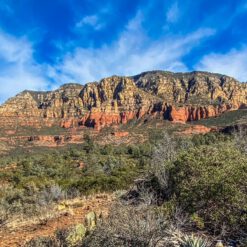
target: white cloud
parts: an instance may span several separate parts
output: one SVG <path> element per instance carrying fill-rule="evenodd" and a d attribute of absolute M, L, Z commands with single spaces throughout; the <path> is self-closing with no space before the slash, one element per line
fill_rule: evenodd
<path fill-rule="evenodd" d="M 247 47 L 244 47 L 240 49 L 239 50 L 235 49 L 230 50 L 228 53 L 224 54 L 214 53 L 204 56 L 197 66 L 195 66 L 195 70 L 200 70 L 213 72 L 225 74 L 234 77 L 239 80 L 242 81 L 247 81 Z"/>
<path fill-rule="evenodd" d="M 32 45 L 24 38 L 18 39 L 5 33 L 0 30 L 0 64 L 1 68 L 0 73 L 0 102 L 2 102 L 11 96 L 23 90 L 27 89 L 34 90 L 38 90 L 45 89 L 47 86 L 46 80 L 44 78 L 44 70 L 43 66 L 36 64 L 33 58 L 33 52 Z"/>
<path fill-rule="evenodd" d="M 100 20 L 99 16 L 95 15 L 89 15 L 91 16 L 86 16 L 80 20 L 80 21 L 76 23 L 76 28 L 81 28 L 86 25 L 93 27 L 95 30 L 99 30 L 104 27 L 104 23 Z"/>
<path fill-rule="evenodd" d="M 30 44 L 25 38 L 17 39 L 14 37 L 2 32 L 0 32 L 0 57 L 6 62 L 19 62 L 21 63 L 25 61 L 32 56 L 32 48 Z"/>
<path fill-rule="evenodd" d="M 50 67 L 50 76 L 61 82 L 75 81 L 83 83 L 90 81 L 98 80 L 102 78 L 113 74 L 124 75 L 133 75 L 147 70 L 162 69 L 176 71 L 186 71 L 187 69 L 186 65 L 182 62 L 182 57 L 187 54 L 204 39 L 209 36 L 214 34 L 213 29 L 200 29 L 184 36 L 174 36 L 162 39 L 158 41 L 151 41 L 142 27 L 142 21 L 143 17 L 141 13 L 138 13 L 136 17 L 128 23 L 124 31 L 115 42 L 111 44 L 107 44 L 98 49 L 94 48 L 85 49 L 81 48 L 78 48 L 71 53 L 66 54 L 62 60 L 62 62 L 53 67 Z"/>
<path fill-rule="evenodd" d="M 179 11 L 178 4 L 176 1 L 169 9 L 166 15 L 166 18 L 167 22 L 173 23 L 177 21 L 179 17 Z"/>
<path fill-rule="evenodd" d="M 208 37 L 214 34 L 214 30 L 210 29 L 201 29 L 183 36 L 170 36 L 156 41 L 150 40 L 142 26 L 143 16 L 140 11 L 127 25 L 124 30 L 114 42 L 106 44 L 99 48 L 86 48 L 78 47 L 74 50 L 63 55 L 56 59 L 57 63 L 53 65 L 43 64 L 37 64 L 33 56 L 34 51 L 31 43 L 25 37 L 18 39 L 1 31 L 0 32 L 0 102 L 17 93 L 25 89 L 34 90 L 47 90 L 49 81 L 58 83 L 53 83 L 53 88 L 59 86 L 64 83 L 73 82 L 86 83 L 90 81 L 94 81 L 114 74 L 121 75 L 133 75 L 144 71 L 160 69 L 175 71 L 186 71 L 188 67 L 183 63 L 182 58 L 187 54 L 203 40 Z M 94 20 L 89 18 L 87 21 L 93 24 Z"/>

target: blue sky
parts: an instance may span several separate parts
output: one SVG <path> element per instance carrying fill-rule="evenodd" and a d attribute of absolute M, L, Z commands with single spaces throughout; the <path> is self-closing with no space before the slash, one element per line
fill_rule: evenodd
<path fill-rule="evenodd" d="M 247 0 L 133 0 L 0 0 L 0 103 L 24 89 L 37 90 L 48 90 L 56 88 L 62 84 L 70 82 L 77 82 L 82 84 L 115 74 L 120 75 L 133 75 L 144 71 L 158 69 L 173 71 L 182 71 L 203 70 L 221 73 L 236 77 L 239 81 L 247 81 L 247 34 L 246 30 L 247 18 Z"/>

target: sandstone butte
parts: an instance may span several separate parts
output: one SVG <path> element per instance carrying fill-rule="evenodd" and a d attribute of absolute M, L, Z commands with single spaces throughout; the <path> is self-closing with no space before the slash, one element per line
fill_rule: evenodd
<path fill-rule="evenodd" d="M 84 85 L 76 84 L 66 84 L 54 91 L 41 92 L 31 91 L 24 91 L 10 99 L 0 106 L 0 127 L 33 126 L 33 127 L 52 126 L 60 126 L 66 128 L 76 128 L 82 126 L 92 127 L 98 130 L 106 126 L 124 124 L 133 119 L 138 119 L 148 117 L 157 117 L 176 122 L 187 122 L 217 116 L 226 111 L 247 107 L 247 84 L 239 82 L 231 77 L 223 75 L 204 72 L 176 73 L 160 71 L 153 71 L 144 73 L 131 77 L 126 77 L 114 76 L 103 79 L 99 82 L 88 83 Z"/>

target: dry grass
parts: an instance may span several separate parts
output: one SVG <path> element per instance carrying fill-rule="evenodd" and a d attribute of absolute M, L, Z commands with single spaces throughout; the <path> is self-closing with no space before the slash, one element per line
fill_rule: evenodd
<path fill-rule="evenodd" d="M 1 229 L 0 234 L 0 247 L 12 247 L 23 246 L 24 243 L 34 238 L 42 236 L 52 236 L 56 230 L 60 229 L 64 229 L 77 224 L 83 222 L 85 216 L 88 212 L 95 211 L 97 215 L 108 215 L 108 210 L 112 203 L 114 199 L 113 195 L 107 194 L 101 194 L 93 196 L 68 200 L 63 201 L 56 205 L 49 211 L 45 212 L 41 217 L 23 218 L 19 218 L 14 220 L 10 223 L 3 229 Z"/>

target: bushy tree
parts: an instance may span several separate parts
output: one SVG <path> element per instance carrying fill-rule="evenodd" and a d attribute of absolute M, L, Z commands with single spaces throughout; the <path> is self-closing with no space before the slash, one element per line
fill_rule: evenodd
<path fill-rule="evenodd" d="M 94 141 L 90 135 L 86 134 L 84 136 L 84 150 L 88 153 L 89 153 L 94 150 L 95 146 L 95 145 Z"/>
<path fill-rule="evenodd" d="M 173 192 L 173 196 L 176 200 L 178 205 L 191 214 L 196 214 L 203 219 L 206 227 L 217 233 L 222 233 L 225 235 L 240 235 L 247 231 L 247 156 L 243 154 L 232 145 L 226 143 L 219 145 L 201 146 L 193 148 L 181 154 L 175 162 L 173 167 L 170 171 L 170 186 Z"/>

